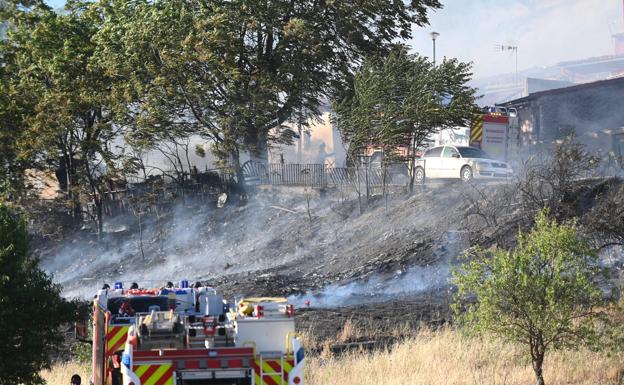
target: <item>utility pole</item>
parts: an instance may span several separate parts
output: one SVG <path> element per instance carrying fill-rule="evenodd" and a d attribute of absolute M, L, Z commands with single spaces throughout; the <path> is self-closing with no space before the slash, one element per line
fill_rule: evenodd
<path fill-rule="evenodd" d="M 436 40 L 440 35 L 440 33 L 436 32 L 431 32 L 430 35 L 432 39 L 433 47 L 433 65 L 435 68 L 436 64 Z"/>

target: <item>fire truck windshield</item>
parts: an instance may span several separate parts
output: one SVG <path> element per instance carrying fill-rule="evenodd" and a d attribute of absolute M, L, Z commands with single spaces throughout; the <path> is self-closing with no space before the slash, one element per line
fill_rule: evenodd
<path fill-rule="evenodd" d="M 147 313 L 154 309 L 158 311 L 165 311 L 169 310 L 169 302 L 168 297 L 162 296 L 142 296 L 140 297 L 123 297 L 113 298 L 108 300 L 108 310 L 114 315 L 118 315 L 121 305 L 125 302 L 127 302 L 135 313 Z"/>

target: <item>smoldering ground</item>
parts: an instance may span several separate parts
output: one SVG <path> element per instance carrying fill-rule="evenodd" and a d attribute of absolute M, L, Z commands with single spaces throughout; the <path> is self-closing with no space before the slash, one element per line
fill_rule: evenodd
<path fill-rule="evenodd" d="M 104 283 L 118 280 L 191 279 L 214 280 L 218 277 L 238 275 L 243 284 L 231 289 L 253 294 L 245 281 L 251 282 L 266 270 L 277 271 L 307 280 L 311 288 L 368 278 L 378 273 L 382 276 L 399 271 L 411 276 L 410 266 L 434 266 L 442 259 L 439 241 L 456 220 L 448 212 L 441 213 L 438 207 L 454 207 L 462 203 L 452 193 L 430 192 L 411 197 L 400 194 L 389 197 L 387 207 L 385 201 L 372 202 L 361 216 L 354 197 L 336 193 L 321 198 L 318 193 L 310 190 L 289 191 L 261 190 L 252 196 L 245 206 L 230 204 L 221 209 L 196 202 L 177 203 L 163 218 L 143 217 L 140 232 L 136 216 L 129 215 L 106 222 L 108 231 L 100 241 L 78 232 L 60 244 L 39 247 L 43 267 L 54 275 L 55 280 L 64 286 L 66 296 L 87 296 Z M 413 290 L 422 290 L 417 284 Z"/>
<path fill-rule="evenodd" d="M 290 296 L 294 303 L 321 307 L 378 302 L 436 292 L 446 295 L 450 265 L 463 250 L 472 244 L 503 247 L 513 246 L 518 229 L 529 228 L 535 208 L 526 198 L 517 181 L 476 186 L 451 183 L 422 186 L 415 194 L 394 191 L 386 198 L 372 197 L 361 213 L 353 191 L 330 191 L 321 197 L 318 191 L 301 188 L 259 188 L 244 205 L 230 202 L 222 208 L 190 199 L 179 202 L 157 215 L 147 214 L 140 218 L 132 214 L 107 220 L 108 231 L 100 241 L 79 231 L 60 243 L 41 244 L 37 251 L 42 259 L 42 264 L 64 288 L 65 296 L 90 296 L 103 282 L 126 281 L 200 279 L 214 285 L 227 295 L 271 295 Z M 593 237 L 604 238 L 600 225 L 603 212 L 615 212 L 604 205 L 611 199 L 617 207 L 622 182 L 616 179 L 594 179 L 571 183 L 572 201 L 553 200 L 565 215 L 580 216 L 585 230 L 591 230 Z M 539 191 L 550 197 L 553 191 Z"/>

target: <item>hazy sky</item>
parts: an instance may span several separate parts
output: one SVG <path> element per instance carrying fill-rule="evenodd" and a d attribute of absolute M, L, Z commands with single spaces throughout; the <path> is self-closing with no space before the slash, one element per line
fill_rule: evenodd
<path fill-rule="evenodd" d="M 475 77 L 480 77 L 502 73 L 513 72 L 515 68 L 515 58 L 511 52 L 496 51 L 495 44 L 518 45 L 519 69 L 551 65 L 561 61 L 613 54 L 613 46 L 612 33 L 624 31 L 622 0 L 441 0 L 445 7 L 431 15 L 431 26 L 414 29 L 414 37 L 410 43 L 414 50 L 424 55 L 431 56 L 432 44 L 429 32 L 434 31 L 441 33 L 436 42 L 436 55 L 438 59 L 444 56 L 457 57 L 462 60 L 474 62 Z"/>
<path fill-rule="evenodd" d="M 473 61 L 476 78 L 515 71 L 515 60 L 512 53 L 495 51 L 496 44 L 518 45 L 519 69 L 551 65 L 561 61 L 611 54 L 613 50 L 612 32 L 624 32 L 622 0 L 441 0 L 445 8 L 432 14 L 430 26 L 414 29 L 414 37 L 410 42 L 416 52 L 430 56 L 433 49 L 429 34 L 433 29 L 441 34 L 436 43 L 436 57 L 457 57 L 465 61 Z M 64 0 L 46 0 L 53 7 L 62 7 Z"/>

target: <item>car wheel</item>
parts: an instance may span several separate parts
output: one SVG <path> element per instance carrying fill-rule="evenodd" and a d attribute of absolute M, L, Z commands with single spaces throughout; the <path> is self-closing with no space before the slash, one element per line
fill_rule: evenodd
<path fill-rule="evenodd" d="M 425 179 L 425 172 L 423 168 L 421 167 L 417 167 L 415 170 L 414 179 L 416 183 L 420 184 L 424 183 Z"/>
<path fill-rule="evenodd" d="M 462 181 L 467 182 L 473 179 L 473 173 L 472 168 L 468 166 L 464 166 L 461 170 L 460 177 Z"/>

